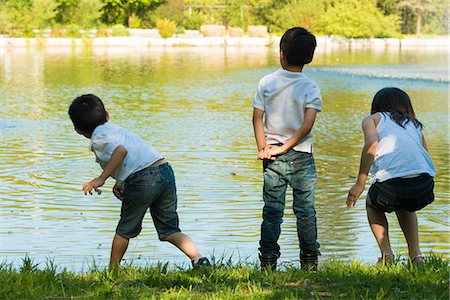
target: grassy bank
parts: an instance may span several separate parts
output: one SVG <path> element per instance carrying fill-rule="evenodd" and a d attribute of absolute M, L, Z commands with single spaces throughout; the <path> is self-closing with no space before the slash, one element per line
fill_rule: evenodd
<path fill-rule="evenodd" d="M 254 265 L 249 264 L 216 262 L 213 267 L 199 270 L 174 269 L 162 264 L 145 267 L 126 266 L 116 274 L 93 266 L 91 270 L 82 274 L 61 270 L 50 261 L 41 267 L 28 258 L 23 259 L 22 267 L 16 269 L 7 263 L 0 264 L 0 299 L 156 299 L 300 299 L 316 299 L 320 298 L 337 299 L 449 299 L 449 261 L 432 255 L 426 261 L 425 265 L 419 268 L 411 266 L 405 262 L 399 261 L 391 266 L 381 267 L 353 262 L 328 262 L 323 264 L 317 272 L 308 272 L 291 266 L 280 272 L 261 271 Z"/>

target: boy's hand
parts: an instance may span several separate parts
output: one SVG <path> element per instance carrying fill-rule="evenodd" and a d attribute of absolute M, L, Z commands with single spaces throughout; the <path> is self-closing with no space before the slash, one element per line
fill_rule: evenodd
<path fill-rule="evenodd" d="M 112 191 L 113 191 L 113 193 L 121 202 L 123 199 L 123 195 L 122 190 L 119 185 L 115 184 Z"/>
<path fill-rule="evenodd" d="M 273 147 L 275 146 L 270 145 L 266 145 L 263 149 L 259 150 L 258 155 L 258 159 L 262 160 L 267 159 L 274 160 L 277 158 L 273 157 L 272 158 L 271 149 Z"/>
<path fill-rule="evenodd" d="M 93 189 L 99 194 L 102 192 L 97 188 L 103 186 L 105 182 L 106 181 L 102 179 L 99 177 L 94 179 L 88 183 L 84 184 L 82 189 L 87 196 L 88 192 L 91 196 L 93 194 L 92 191 Z"/>
<path fill-rule="evenodd" d="M 271 157 L 271 159 L 275 159 L 276 158 L 272 156 L 274 156 L 286 153 L 282 146 L 269 145 L 269 153 Z"/>
<path fill-rule="evenodd" d="M 364 190 L 364 185 L 361 185 L 357 183 L 352 186 L 352 187 L 349 191 L 346 201 L 347 208 L 355 206 L 356 203 L 359 197 Z"/>

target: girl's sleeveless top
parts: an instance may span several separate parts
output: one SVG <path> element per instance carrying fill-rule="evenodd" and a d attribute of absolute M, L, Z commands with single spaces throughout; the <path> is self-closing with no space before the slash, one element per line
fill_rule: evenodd
<path fill-rule="evenodd" d="M 429 154 L 422 145 L 422 132 L 421 127 L 417 128 L 412 121 L 407 122 L 404 128 L 400 126 L 394 121 L 390 117 L 389 113 L 378 113 L 381 118 L 379 124 L 377 125 L 378 145 L 371 170 L 372 178 L 371 182 L 382 182 L 394 178 L 411 175 L 426 173 L 434 177 L 436 173 L 433 163 Z"/>

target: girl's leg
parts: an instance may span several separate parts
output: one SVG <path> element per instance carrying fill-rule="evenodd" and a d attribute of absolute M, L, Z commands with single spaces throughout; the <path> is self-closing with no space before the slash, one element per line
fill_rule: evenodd
<path fill-rule="evenodd" d="M 402 210 L 395 211 L 401 228 L 403 232 L 407 242 L 408 247 L 409 255 L 412 259 L 414 259 L 413 263 L 423 263 L 423 259 L 421 256 L 421 252 L 419 248 L 418 226 L 417 217 L 415 212 L 410 212 L 402 209 Z"/>
<path fill-rule="evenodd" d="M 116 233 L 113 239 L 111 251 L 110 262 L 109 267 L 112 268 L 116 268 L 118 267 L 121 260 L 127 249 L 129 243 L 129 239 L 124 238 L 117 234 Z"/>
<path fill-rule="evenodd" d="M 177 247 L 192 260 L 201 257 L 201 255 L 198 249 L 192 239 L 187 235 L 183 233 L 179 232 L 173 234 L 163 239 L 171 243 Z"/>
<path fill-rule="evenodd" d="M 366 205 L 367 215 L 370 226 L 381 252 L 382 258 L 393 260 L 392 250 L 389 239 L 388 228 L 388 223 L 384 212 L 372 206 L 369 196 L 367 196 Z"/>

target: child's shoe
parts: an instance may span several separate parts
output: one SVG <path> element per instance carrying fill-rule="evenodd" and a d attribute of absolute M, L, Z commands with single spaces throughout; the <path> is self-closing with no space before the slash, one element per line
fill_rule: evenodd
<path fill-rule="evenodd" d="M 205 267 L 210 267 L 211 265 L 210 261 L 205 257 L 199 257 L 199 258 L 191 260 L 192 266 L 195 269 Z"/>
<path fill-rule="evenodd" d="M 425 258 L 420 254 L 416 254 L 418 255 L 414 255 L 411 259 L 410 257 L 410 264 L 417 265 L 415 266 L 423 265 L 425 261 Z"/>
<path fill-rule="evenodd" d="M 263 254 L 265 255 L 259 254 L 259 258 L 261 263 L 261 269 L 270 269 L 273 271 L 275 271 L 276 270 L 278 255 L 274 254 Z"/>
<path fill-rule="evenodd" d="M 317 251 L 318 252 L 305 252 L 301 251 L 300 256 L 301 268 L 314 271 L 317 270 L 318 264 L 318 255 L 320 255 L 321 254 Z"/>

